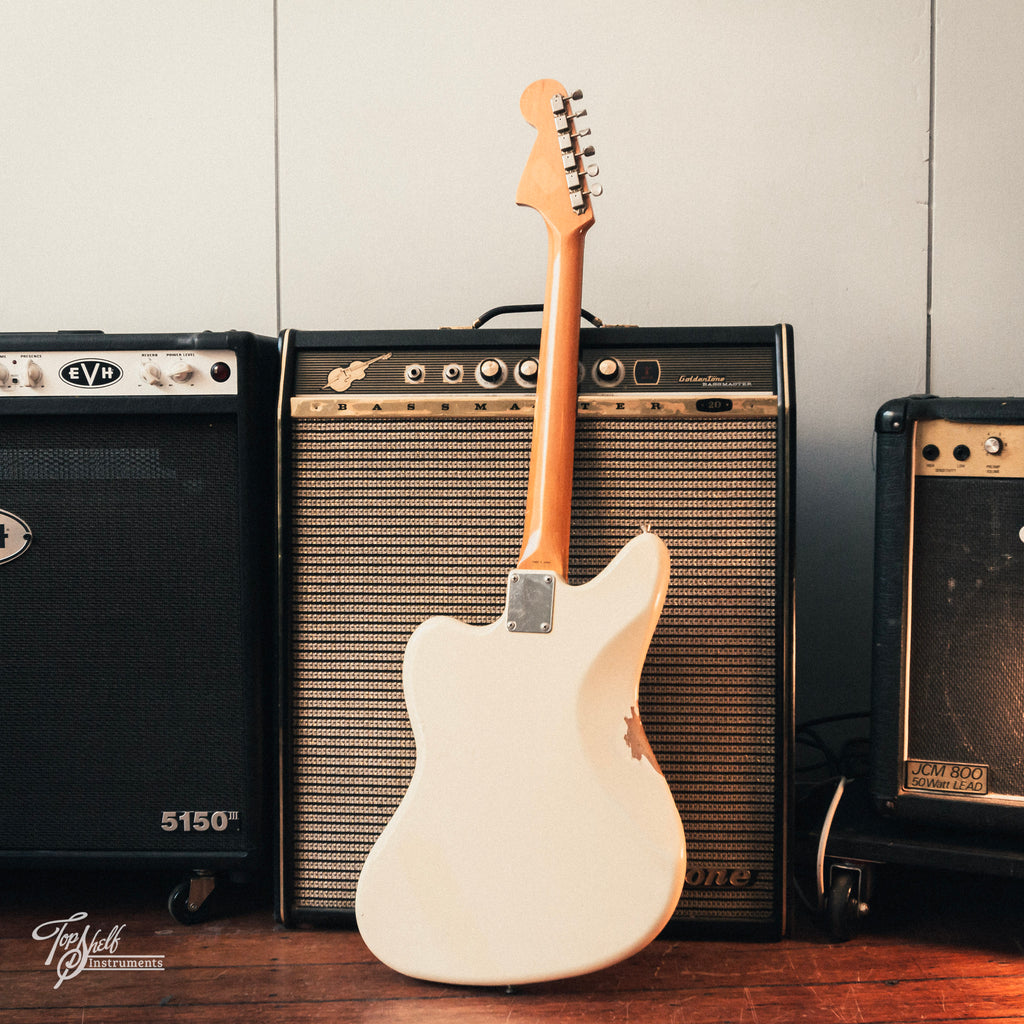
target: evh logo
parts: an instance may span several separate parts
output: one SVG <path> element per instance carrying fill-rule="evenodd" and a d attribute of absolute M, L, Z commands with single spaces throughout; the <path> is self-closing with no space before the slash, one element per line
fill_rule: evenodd
<path fill-rule="evenodd" d="M 30 528 L 20 517 L 0 509 L 0 565 L 13 560 L 26 551 L 31 543 L 32 535 Z"/>
<path fill-rule="evenodd" d="M 60 378 L 66 383 L 75 387 L 91 389 L 105 387 L 113 384 L 122 378 L 122 371 L 120 366 L 110 361 L 96 358 L 82 358 L 65 364 L 59 371 Z"/>

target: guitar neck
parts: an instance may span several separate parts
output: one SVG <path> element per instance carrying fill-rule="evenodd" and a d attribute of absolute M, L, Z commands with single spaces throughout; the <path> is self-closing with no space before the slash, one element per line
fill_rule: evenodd
<path fill-rule="evenodd" d="M 577 397 L 578 361 L 584 237 L 590 222 L 585 222 L 575 231 L 559 231 L 548 225 L 549 252 L 544 313 L 541 333 L 538 381 L 523 541 L 517 568 L 553 571 L 564 578 L 567 571 L 570 528 Z"/>
<path fill-rule="evenodd" d="M 582 94 L 567 95 L 563 85 L 551 79 L 540 79 L 525 89 L 519 105 L 527 121 L 537 129 L 537 136 L 516 193 L 516 203 L 534 208 L 543 215 L 548 235 L 548 267 L 539 359 L 539 371 L 523 542 L 517 568 L 550 571 L 566 578 L 568 560 L 577 397 L 577 384 L 584 236 L 593 222 L 593 211 L 581 175 L 597 173 L 595 167 L 581 168 L 582 157 L 593 153 L 590 147 L 581 153 L 572 102 Z"/>

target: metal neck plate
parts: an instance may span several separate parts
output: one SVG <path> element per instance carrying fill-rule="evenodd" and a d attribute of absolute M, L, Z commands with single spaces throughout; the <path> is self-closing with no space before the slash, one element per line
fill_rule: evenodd
<path fill-rule="evenodd" d="M 550 572 L 517 569 L 509 575 L 506 606 L 508 631 L 519 633 L 550 633 L 552 629 L 555 575 Z"/>

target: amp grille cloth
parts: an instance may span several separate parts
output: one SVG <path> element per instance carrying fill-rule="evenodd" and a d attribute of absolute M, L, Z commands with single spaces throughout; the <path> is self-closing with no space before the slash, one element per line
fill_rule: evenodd
<path fill-rule="evenodd" d="M 503 612 L 507 573 L 516 562 L 521 538 L 531 431 L 530 420 L 352 421 L 310 419 L 293 421 L 290 542 L 290 658 L 291 907 L 352 911 L 356 881 L 365 856 L 399 801 L 411 776 L 415 753 L 401 691 L 401 655 L 410 633 L 427 616 L 443 613 L 482 625 Z M 776 430 L 775 420 L 580 420 L 577 428 L 570 583 L 591 579 L 644 524 L 667 542 L 672 556 L 672 582 L 641 682 L 641 714 L 650 742 L 677 799 L 687 837 L 689 866 L 743 866 L 754 871 L 754 884 L 727 891 L 686 885 L 675 918 L 770 919 L 777 879 L 778 721 Z"/>
<path fill-rule="evenodd" d="M 1018 641 L 1024 626 L 1024 560 L 1017 556 L 1024 483 L 1021 479 L 916 478 L 911 642 L 909 655 L 907 757 L 927 761 L 987 765 L 989 794 L 1016 797 L 1024 795 L 1024 651 Z"/>
<path fill-rule="evenodd" d="M 240 808 L 249 781 L 244 722 L 251 700 L 242 665 L 237 427 L 233 416 L 32 415 L 0 417 L 0 507 L 20 515 L 34 533 L 31 548 L 0 570 L 0 633 L 3 643 L 0 695 L 0 850 L 139 851 L 167 852 L 195 847 L 194 836 L 160 829 L 163 810 Z M 239 844 L 237 832 L 206 834 L 204 847 L 222 849 Z"/>

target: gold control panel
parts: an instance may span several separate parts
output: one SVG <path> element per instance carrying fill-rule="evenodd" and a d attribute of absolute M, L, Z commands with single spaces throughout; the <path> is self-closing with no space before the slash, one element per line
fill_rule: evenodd
<path fill-rule="evenodd" d="M 1017 478 L 1024 477 L 1024 424 L 988 424 L 968 423 L 945 420 L 920 420 L 915 423 L 914 452 L 914 472 L 916 476 L 955 477 L 1000 477 Z"/>

